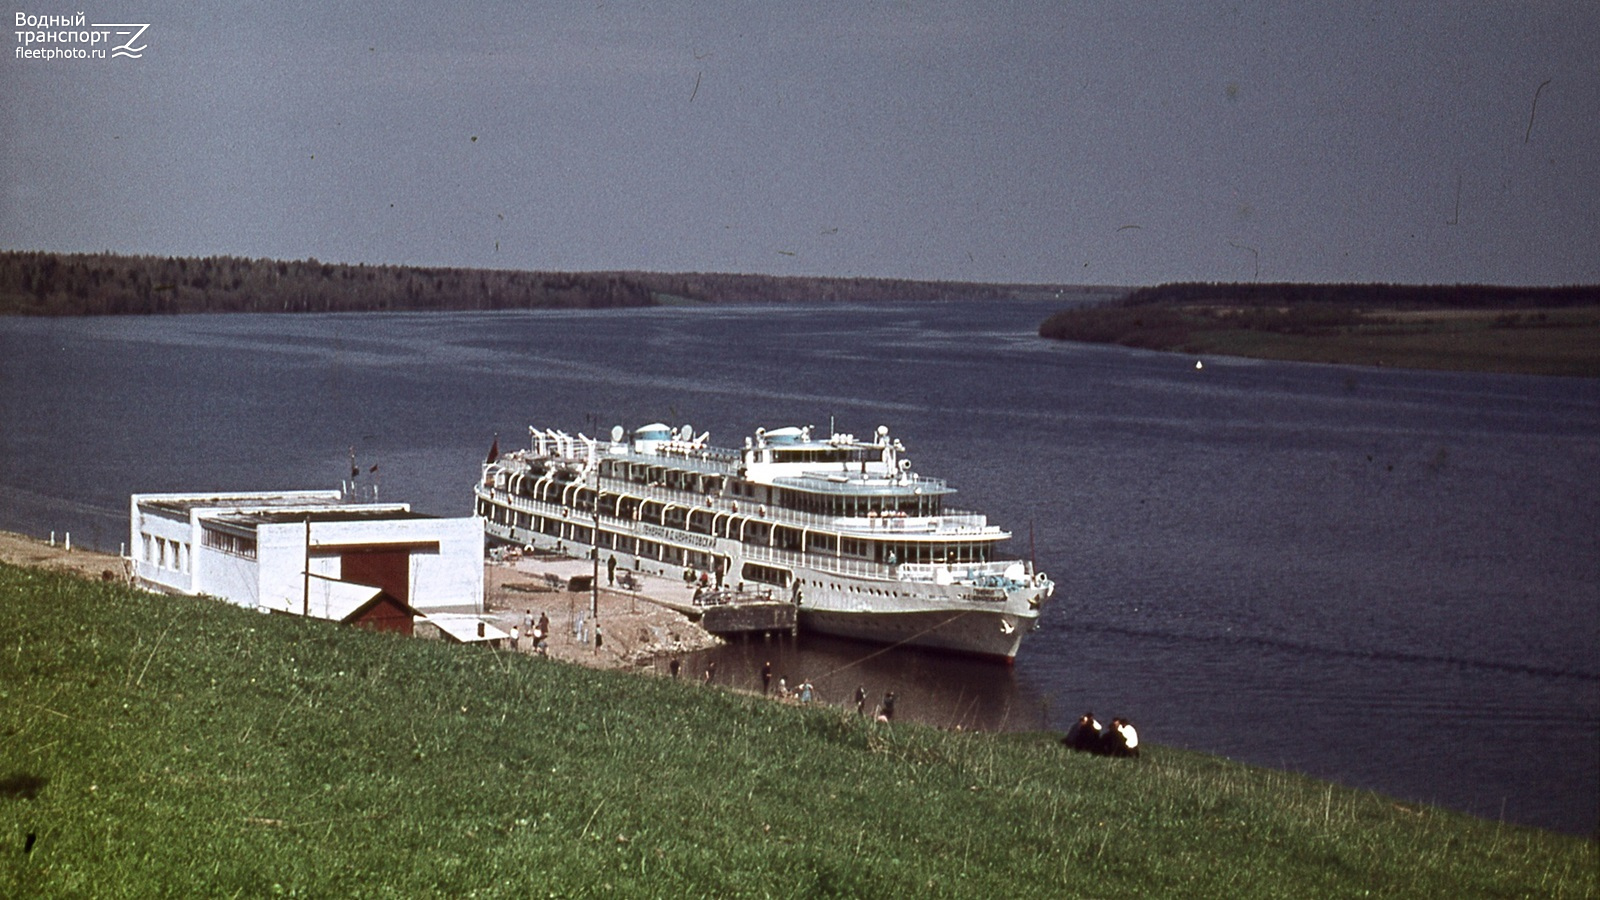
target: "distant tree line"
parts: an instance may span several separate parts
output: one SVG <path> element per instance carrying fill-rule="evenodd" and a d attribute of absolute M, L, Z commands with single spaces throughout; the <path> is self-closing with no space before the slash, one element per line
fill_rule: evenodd
<path fill-rule="evenodd" d="M 1522 287 L 1469 284 L 1445 285 L 1270 283 L 1172 283 L 1132 290 L 1121 302 L 1125 306 L 1163 305 L 1174 306 L 1298 306 L 1319 305 L 1373 309 L 1514 309 L 1567 307 L 1600 303 L 1600 286 Z"/>
<path fill-rule="evenodd" d="M 188 258 L 10 251 L 0 252 L 0 315 L 95 315 L 218 312 L 350 312 L 406 310 L 476 310 L 639 307 L 668 302 L 737 303 L 856 302 L 1001 299 L 1022 296 L 1044 296 L 1081 290 L 1073 287 L 709 273 L 593 272 L 534 272 L 506 270 L 333 264 L 312 259 L 291 261 L 226 257 Z"/>
<path fill-rule="evenodd" d="M 7 252 L 0 255 L 0 314 L 87 315 L 217 312 L 301 312 L 646 306 L 652 303 L 650 289 L 617 273 L 533 273 L 498 270 L 328 264 L 317 260 L 285 261 L 223 257 L 197 258 Z"/>
<path fill-rule="evenodd" d="M 1368 313 L 1415 310 L 1505 310 L 1496 324 L 1505 327 L 1539 323 L 1538 318 L 1523 316 L 1518 310 L 1551 309 L 1600 305 L 1600 286 L 1530 287 L 1467 285 L 1176 283 L 1136 289 L 1117 301 L 1065 309 L 1047 318 L 1038 328 L 1041 336 L 1065 340 L 1111 344 L 1150 349 L 1167 349 L 1187 344 L 1196 330 L 1220 328 L 1314 336 L 1381 321 Z"/>

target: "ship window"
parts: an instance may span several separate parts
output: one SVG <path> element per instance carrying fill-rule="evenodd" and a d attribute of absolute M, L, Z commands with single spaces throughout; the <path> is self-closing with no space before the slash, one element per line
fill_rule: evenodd
<path fill-rule="evenodd" d="M 801 532 L 782 526 L 776 526 L 773 531 L 773 545 L 782 549 L 797 551 L 801 549 Z"/>
<path fill-rule="evenodd" d="M 747 562 L 743 565 L 742 572 L 743 580 L 769 584 L 782 588 L 787 587 L 793 574 L 786 570 L 770 566 Z"/>

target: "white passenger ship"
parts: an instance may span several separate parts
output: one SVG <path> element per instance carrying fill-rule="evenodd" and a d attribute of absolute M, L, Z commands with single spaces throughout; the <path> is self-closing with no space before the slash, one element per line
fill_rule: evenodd
<path fill-rule="evenodd" d="M 691 570 L 728 585 L 762 583 L 797 604 L 801 629 L 884 643 L 904 643 L 1012 660 L 1055 587 L 1026 561 L 993 559 L 994 547 L 1011 536 L 979 514 L 946 508 L 943 500 L 954 492 L 943 480 L 920 477 L 902 455 L 904 447 L 881 426 L 870 441 L 843 433 L 816 440 L 807 428 L 758 429 L 741 450 L 711 447 L 705 435 L 654 423 L 628 434 L 618 425 L 608 441 L 530 427 L 531 447 L 500 455 L 497 440 L 474 493 L 490 539 L 588 559 L 597 543 L 602 560 L 624 568 L 678 577 Z"/>

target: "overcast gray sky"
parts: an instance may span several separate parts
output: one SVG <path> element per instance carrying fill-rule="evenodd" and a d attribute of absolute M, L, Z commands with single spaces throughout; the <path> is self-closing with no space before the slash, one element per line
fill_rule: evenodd
<path fill-rule="evenodd" d="M 29 45 L 14 30 L 0 70 L 0 248 L 537 269 L 635 269 L 1115 284 L 1199 280 L 1600 283 L 1600 2 L 1211 2 L 958 4 L 874 2 L 439 4 L 204 3 L 92 2 L 73 6 L 19 4 L 11 15 L 85 14 L 87 23 L 149 23 L 139 59 L 17 59 Z"/>

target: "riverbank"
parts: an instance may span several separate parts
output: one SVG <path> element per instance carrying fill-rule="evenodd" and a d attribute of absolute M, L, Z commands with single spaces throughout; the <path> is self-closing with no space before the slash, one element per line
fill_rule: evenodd
<path fill-rule="evenodd" d="M 1141 290 L 1121 302 L 1063 310 L 1040 324 L 1039 335 L 1062 340 L 1108 344 L 1196 355 L 1223 355 L 1279 360 L 1422 369 L 1588 377 L 1600 377 L 1600 289 L 1480 289 L 1482 297 L 1463 287 L 1459 304 L 1451 291 L 1393 286 L 1220 285 L 1216 286 L 1177 285 Z"/>
<path fill-rule="evenodd" d="M 0 896 L 80 895 L 737 896 L 833 894 L 853 896 L 1312 896 L 1347 895 L 1596 897 L 1593 841 L 1491 822 L 1163 746 L 1146 745 L 1140 759 L 1111 759 L 1067 752 L 1051 734 L 960 734 L 898 723 L 887 727 L 838 709 L 792 707 L 688 681 L 605 672 L 520 655 L 379 634 L 43 571 L 0 565 L 0 767 Z"/>
<path fill-rule="evenodd" d="M 717 646 L 722 642 L 659 601 L 687 591 L 681 584 L 654 576 L 634 574 L 635 591 L 604 585 L 593 599 L 588 591 L 574 592 L 566 589 L 573 577 L 590 575 L 591 564 L 582 560 L 531 557 L 507 562 L 488 561 L 485 566 L 485 617 L 509 632 L 512 627 L 522 628 L 525 614 L 549 614 L 553 628 L 545 652 L 551 658 L 592 668 L 629 669 L 650 666 L 660 659 L 680 656 Z M 127 582 L 125 561 L 116 555 L 67 546 L 64 533 L 56 544 L 15 533 L 0 531 L 0 562 L 68 574 L 92 580 Z M 599 648 L 593 643 L 594 622 L 590 600 L 597 600 L 603 638 Z M 520 641 L 518 652 L 534 653 L 531 639 Z M 580 615 L 586 620 L 582 638 L 574 625 Z"/>
<path fill-rule="evenodd" d="M 63 533 L 60 540 L 54 543 L 11 532 L 0 531 L 0 562 L 21 566 L 64 572 L 92 579 L 126 581 L 126 572 L 124 561 L 116 555 L 70 547 L 67 542 L 68 535 Z"/>

